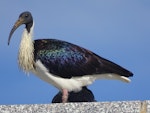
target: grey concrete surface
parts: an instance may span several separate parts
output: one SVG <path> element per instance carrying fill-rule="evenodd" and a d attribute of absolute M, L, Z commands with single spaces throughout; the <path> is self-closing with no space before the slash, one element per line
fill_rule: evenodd
<path fill-rule="evenodd" d="M 144 101 L 123 101 L 105 102 L 95 102 L 71 103 L 65 103 L 47 104 L 33 104 L 27 105 L 29 104 L 19 105 L 0 105 L 0 113 L 150 113 L 150 100 L 146 100 Z"/>

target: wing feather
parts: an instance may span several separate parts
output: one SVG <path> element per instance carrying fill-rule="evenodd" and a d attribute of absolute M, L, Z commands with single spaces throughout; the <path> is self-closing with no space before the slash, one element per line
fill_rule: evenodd
<path fill-rule="evenodd" d="M 133 75 L 132 73 L 120 66 L 114 63 L 103 58 L 88 50 L 78 46 L 64 41 L 53 39 L 43 39 L 41 40 L 35 40 L 34 45 L 35 50 L 34 53 L 34 57 L 35 61 L 40 60 L 45 66 L 49 71 L 51 73 L 57 76 L 59 76 L 65 78 L 69 78 L 77 76 L 80 76 L 97 74 L 114 73 L 123 76 L 128 77 Z"/>

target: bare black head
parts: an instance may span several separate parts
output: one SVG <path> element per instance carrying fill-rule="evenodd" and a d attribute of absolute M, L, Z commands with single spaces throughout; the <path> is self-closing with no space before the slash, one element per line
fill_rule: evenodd
<path fill-rule="evenodd" d="M 26 12 L 21 13 L 18 20 L 16 21 L 12 29 L 11 30 L 10 35 L 9 33 L 8 44 L 9 45 L 11 37 L 14 32 L 20 25 L 25 24 L 25 27 L 29 33 L 30 31 L 30 30 L 33 24 L 33 20 L 32 16 L 30 12 L 26 11 Z"/>

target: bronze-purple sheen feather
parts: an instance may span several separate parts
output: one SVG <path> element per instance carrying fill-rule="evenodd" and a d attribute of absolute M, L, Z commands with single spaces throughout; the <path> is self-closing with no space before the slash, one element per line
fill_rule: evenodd
<path fill-rule="evenodd" d="M 36 60 L 40 60 L 46 67 L 49 71 L 51 73 L 55 75 L 59 76 L 63 78 L 69 78 L 78 76 L 91 75 L 91 76 L 97 74 L 114 73 L 119 75 L 122 76 L 129 77 L 134 75 L 129 71 L 122 67 L 110 61 L 103 58 L 88 50 L 78 46 L 64 41 L 53 39 L 42 39 L 40 40 L 35 40 L 34 45 L 35 50 L 34 53 L 34 59 Z"/>

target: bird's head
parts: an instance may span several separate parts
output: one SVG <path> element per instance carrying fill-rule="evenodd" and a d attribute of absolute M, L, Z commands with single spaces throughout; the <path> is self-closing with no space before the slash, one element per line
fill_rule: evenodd
<path fill-rule="evenodd" d="M 33 20 L 32 16 L 30 12 L 26 11 L 26 12 L 21 13 L 18 20 L 16 21 L 12 29 L 11 30 L 10 35 L 9 33 L 8 44 L 9 45 L 11 37 L 14 32 L 20 25 L 25 24 L 25 27 L 29 33 L 30 31 L 30 30 L 33 24 Z"/>

